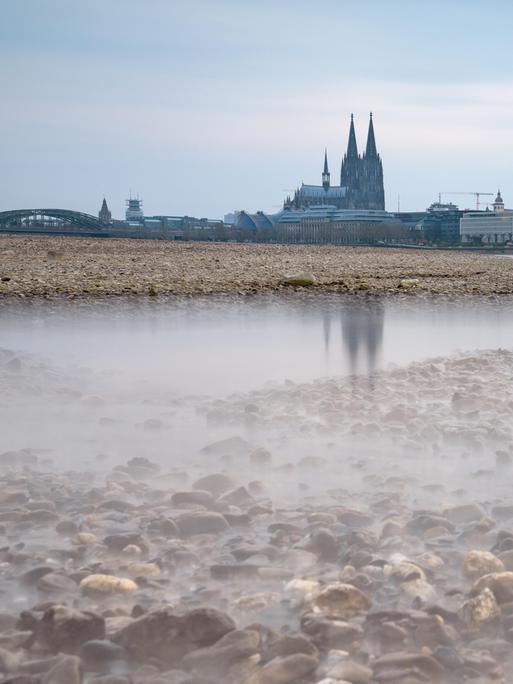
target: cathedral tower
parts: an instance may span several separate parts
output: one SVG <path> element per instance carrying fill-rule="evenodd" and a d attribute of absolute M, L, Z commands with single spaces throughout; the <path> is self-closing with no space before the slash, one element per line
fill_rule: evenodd
<path fill-rule="evenodd" d="M 326 148 L 325 150 L 324 167 L 322 175 L 322 185 L 325 190 L 327 190 L 330 186 L 330 175 L 328 167 L 327 152 Z"/>
<path fill-rule="evenodd" d="M 358 208 L 358 197 L 361 159 L 358 154 L 355 131 L 353 114 L 351 114 L 350 128 L 347 151 L 343 158 L 341 168 L 341 176 L 340 185 L 347 188 L 347 208 Z"/>
<path fill-rule="evenodd" d="M 377 151 L 374 132 L 372 113 L 370 113 L 369 125 L 366 150 L 361 159 L 360 186 L 360 195 L 359 200 L 361 207 L 367 209 L 384 210 L 385 206 L 384 192 L 383 171 L 382 163 L 379 155 Z"/>

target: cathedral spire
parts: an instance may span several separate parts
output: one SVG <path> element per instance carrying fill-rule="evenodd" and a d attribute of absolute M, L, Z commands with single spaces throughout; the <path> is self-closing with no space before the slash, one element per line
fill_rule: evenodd
<path fill-rule="evenodd" d="M 368 134 L 366 149 L 366 157 L 377 157 L 377 152 L 373 126 L 372 111 L 370 114 Z"/>
<path fill-rule="evenodd" d="M 327 150 L 325 147 L 324 167 L 322 175 L 322 185 L 325 190 L 329 188 L 330 186 L 330 175 L 328 165 L 327 154 Z"/>
<path fill-rule="evenodd" d="M 351 112 L 351 119 L 349 137 L 347 151 L 347 158 L 356 158 L 358 155 L 356 139 L 353 114 Z"/>

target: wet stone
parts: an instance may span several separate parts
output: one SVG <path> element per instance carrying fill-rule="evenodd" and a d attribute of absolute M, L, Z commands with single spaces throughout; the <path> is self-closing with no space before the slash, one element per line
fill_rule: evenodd
<path fill-rule="evenodd" d="M 213 512 L 191 512 L 179 516 L 176 520 L 180 533 L 185 536 L 190 536 L 200 534 L 217 534 L 225 531 L 228 527 L 228 523 L 222 514 Z"/>

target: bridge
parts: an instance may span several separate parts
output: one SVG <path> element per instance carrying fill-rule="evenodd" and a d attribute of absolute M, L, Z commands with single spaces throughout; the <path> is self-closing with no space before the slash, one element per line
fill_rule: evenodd
<path fill-rule="evenodd" d="M 85 232 L 90 233 L 107 232 L 108 226 L 100 221 L 97 217 L 84 213 L 71 210 L 47 208 L 43 209 L 23 209 L 0 212 L 0 232 L 21 232 L 63 234 L 67 233 L 77 234 Z"/>

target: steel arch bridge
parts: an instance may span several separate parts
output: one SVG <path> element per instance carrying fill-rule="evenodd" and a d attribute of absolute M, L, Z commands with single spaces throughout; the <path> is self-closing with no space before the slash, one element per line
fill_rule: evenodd
<path fill-rule="evenodd" d="M 23 209 L 0 212 L 0 228 L 6 229 L 10 226 L 16 227 L 25 224 L 44 223 L 49 220 L 56 220 L 75 227 L 95 231 L 105 230 L 107 226 L 94 216 L 84 213 L 71 210 L 61 209 L 53 209 L 46 208 L 42 209 Z"/>

